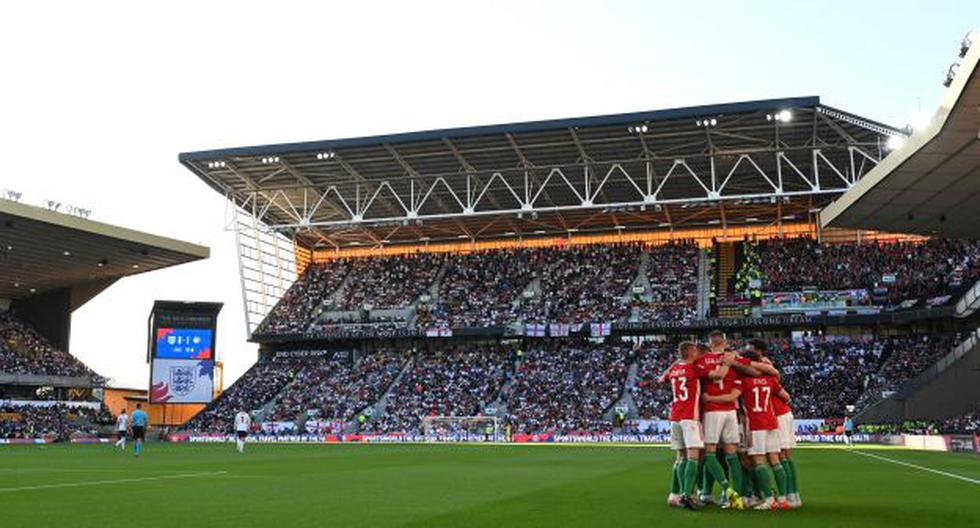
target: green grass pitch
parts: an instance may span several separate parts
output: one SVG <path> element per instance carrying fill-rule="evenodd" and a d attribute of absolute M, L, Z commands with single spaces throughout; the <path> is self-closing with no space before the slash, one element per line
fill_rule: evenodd
<path fill-rule="evenodd" d="M 108 446 L 0 446 L 0 527 L 211 527 L 424 526 L 507 527 L 746 526 L 882 527 L 923 526 L 947 528 L 980 526 L 980 456 L 874 448 L 861 451 L 962 476 L 962 480 L 833 448 L 799 448 L 796 453 L 805 508 L 787 512 L 731 512 L 714 509 L 692 512 L 668 508 L 665 503 L 672 453 L 663 447 L 418 445 L 249 445 L 243 457 L 230 445 L 149 444 L 141 460 Z"/>

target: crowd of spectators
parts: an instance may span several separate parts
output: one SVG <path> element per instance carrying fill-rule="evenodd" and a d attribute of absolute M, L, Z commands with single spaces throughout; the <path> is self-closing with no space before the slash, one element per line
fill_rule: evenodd
<path fill-rule="evenodd" d="M 780 369 L 783 377 L 782 382 L 791 395 L 794 416 L 802 418 L 840 417 L 846 415 L 846 405 L 853 405 L 867 388 L 870 378 L 880 367 L 884 352 L 890 341 L 883 339 L 878 340 L 855 338 L 851 339 L 816 339 L 799 342 L 784 341 L 771 344 L 770 357 Z"/>
<path fill-rule="evenodd" d="M 507 394 L 508 421 L 516 433 L 548 431 L 566 433 L 579 431 L 604 432 L 612 430 L 612 422 L 603 418 L 604 412 L 620 398 L 624 389 L 632 352 L 631 347 L 623 343 L 608 343 L 602 344 L 553 340 L 530 348 L 520 361 Z"/>
<path fill-rule="evenodd" d="M 190 431 L 231 432 L 235 414 L 240 411 L 251 412 L 258 409 L 271 400 L 285 388 L 297 375 L 301 374 L 306 363 L 296 360 L 275 359 L 259 361 L 251 368 L 219 397 L 191 419 L 184 427 Z"/>
<path fill-rule="evenodd" d="M 676 342 L 658 342 L 656 343 L 644 343 L 636 352 L 637 374 L 635 382 L 631 389 L 632 397 L 635 404 L 640 418 L 652 418 L 667 419 L 672 396 L 668 385 L 659 383 L 658 378 L 676 359 Z"/>
<path fill-rule="evenodd" d="M 384 414 L 365 424 L 365 431 L 382 433 L 395 432 L 421 433 L 421 421 L 424 416 L 475 416 L 481 414 L 486 406 L 492 402 L 504 383 L 512 360 L 512 355 L 498 347 L 492 346 L 487 347 L 463 345 L 442 350 L 419 352 L 412 357 L 412 364 L 402 378 L 392 387 Z"/>
<path fill-rule="evenodd" d="M 304 334 L 312 322 L 319 314 L 325 301 L 340 287 L 352 267 L 350 259 L 336 259 L 327 263 L 311 264 L 297 279 L 256 330 L 255 334 Z"/>
<path fill-rule="evenodd" d="M 921 299 L 940 295 L 980 279 L 980 243 L 961 240 L 935 238 L 923 241 L 849 243 L 819 243 L 811 238 L 767 239 L 758 243 L 759 263 L 765 291 L 795 291 L 807 287 L 830 290 L 860 288 L 880 291 L 877 295 L 891 305 L 907 299 Z"/>
<path fill-rule="evenodd" d="M 56 349 L 51 343 L 38 333 L 28 324 L 8 311 L 0 310 L 0 373 L 80 377 L 92 377 L 96 375 L 86 366 L 69 353 Z"/>
<path fill-rule="evenodd" d="M 521 310 L 522 322 L 535 324 L 558 323 L 573 324 L 577 323 L 625 321 L 630 315 L 629 288 L 637 277 L 643 245 L 632 244 L 602 244 L 571 246 L 549 250 L 542 253 L 545 257 L 536 270 L 540 283 L 540 293 L 531 298 L 523 300 Z"/>
<path fill-rule="evenodd" d="M 795 341 L 785 340 L 770 341 L 769 358 L 780 368 L 783 384 L 791 395 L 794 416 L 798 418 L 840 417 L 846 415 L 848 404 L 861 408 L 881 397 L 881 393 L 893 389 L 930 366 L 940 357 L 951 350 L 955 343 L 955 336 L 917 337 L 852 338 L 809 338 Z M 657 378 L 675 359 L 675 344 L 646 345 L 637 353 L 638 373 L 633 395 L 640 417 L 666 419 L 671 399 L 670 388 L 657 382 Z"/>
<path fill-rule="evenodd" d="M 980 434 L 980 406 L 976 410 L 962 415 L 948 418 L 938 422 L 936 427 L 940 433 L 949 434 Z"/>
<path fill-rule="evenodd" d="M 334 309 L 339 310 L 359 310 L 368 305 L 376 308 L 403 308 L 410 304 L 429 289 L 446 259 L 446 254 L 428 253 L 418 253 L 398 256 L 382 256 L 351 259 L 351 282 L 338 299 Z"/>
<path fill-rule="evenodd" d="M 471 327 L 489 327 L 507 324 L 518 319 L 516 303 L 533 280 L 543 256 L 542 250 L 522 249 L 505 249 L 506 250 L 472 252 L 453 256 L 441 281 L 437 302 L 422 315 L 422 323 L 426 326 Z"/>
<path fill-rule="evenodd" d="M 235 411 L 258 409 L 279 395 L 266 419 L 274 421 L 301 420 L 306 416 L 348 423 L 366 408 L 377 404 L 387 389 L 388 397 L 378 414 L 362 425 L 363 433 L 420 433 L 423 416 L 479 416 L 491 403 L 503 403 L 513 432 L 611 432 L 613 423 L 603 417 L 623 394 L 631 365 L 636 364 L 636 378 L 630 389 L 640 419 L 667 419 L 671 398 L 669 387 L 656 381 L 675 359 L 676 343 L 669 341 L 637 344 L 615 340 L 552 339 L 526 341 L 527 351 L 500 343 L 445 344 L 423 351 L 389 349 L 367 354 L 351 366 L 341 360 L 261 361 L 219 399 L 191 422 L 190 430 L 227 431 Z M 780 370 L 797 418 L 844 417 L 848 405 L 864 406 L 875 401 L 868 397 L 894 388 L 924 370 L 956 343 L 954 335 L 869 338 L 814 336 L 792 339 L 770 340 L 769 357 Z M 401 379 L 397 378 L 407 360 L 411 362 Z M 733 349 L 740 349 L 741 343 L 731 342 Z"/>
<path fill-rule="evenodd" d="M 863 407 L 881 399 L 887 393 L 894 390 L 907 381 L 915 377 L 932 365 L 943 356 L 949 353 L 959 341 L 956 335 L 945 335 L 921 336 L 905 338 L 893 338 L 885 342 L 881 367 L 870 376 L 867 388 L 858 401 L 858 406 Z"/>
<path fill-rule="evenodd" d="M 414 328 L 447 327 L 451 328 L 504 326 L 517 323 L 529 324 L 610 322 L 630 320 L 636 310 L 642 320 L 693 320 L 696 316 L 698 285 L 698 246 L 690 241 L 652 245 L 635 243 L 583 245 L 474 251 L 456 254 L 418 254 L 337 259 L 325 264 L 313 264 L 290 289 L 258 329 L 259 334 L 294 334 L 351 337 L 390 336 L 409 324 L 402 316 L 379 325 L 373 311 L 403 309 L 418 299 L 426 300 L 417 306 Z M 644 273 L 651 289 L 636 297 L 629 288 Z M 431 299 L 422 298 L 433 286 L 441 269 L 445 270 Z M 358 315 L 338 320 L 338 314 L 356 311 Z M 370 315 L 365 322 L 360 311 L 370 306 Z M 644 254 L 649 255 L 649 263 L 640 270 Z"/>
<path fill-rule="evenodd" d="M 313 416 L 327 420 L 348 421 L 367 406 L 376 402 L 397 376 L 404 364 L 404 355 L 388 351 L 381 351 L 365 355 L 352 366 L 346 359 L 330 359 L 310 362 L 281 393 L 272 411 L 272 420 L 279 421 L 306 417 L 309 412 L 313 411 Z"/>
<path fill-rule="evenodd" d="M 112 423 L 113 419 L 104 407 L 97 410 L 86 407 L 79 407 L 57 404 L 48 406 L 16 405 L 0 405 L 0 439 L 10 439 L 52 437 L 58 440 L 66 440 L 77 434 L 97 435 L 102 426 Z"/>
<path fill-rule="evenodd" d="M 689 322 L 697 318 L 697 310 L 699 275 L 699 247 L 692 241 L 680 241 L 651 247 L 648 252 L 648 259 L 646 267 L 646 275 L 650 285 L 647 299 L 634 299 L 634 307 L 639 311 L 639 321 L 674 321 Z"/>

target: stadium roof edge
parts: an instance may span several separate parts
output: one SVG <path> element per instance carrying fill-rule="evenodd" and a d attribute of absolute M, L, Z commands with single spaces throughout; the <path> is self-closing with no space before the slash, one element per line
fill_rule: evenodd
<path fill-rule="evenodd" d="M 975 198 L 980 191 L 976 177 L 980 155 L 980 119 L 975 111 L 980 97 L 980 46 L 974 44 L 964 56 L 927 127 L 917 131 L 851 188 L 820 212 L 820 222 L 825 227 L 845 227 L 942 236 L 980 238 L 973 206 L 963 198 Z"/>
<path fill-rule="evenodd" d="M 208 247 L 150 233 L 52 211 L 39 207 L 12 201 L 0 199 L 0 214 L 5 214 L 37 221 L 52 225 L 86 232 L 92 234 L 113 238 L 185 254 L 200 259 L 210 258 L 210 251 Z"/>
<path fill-rule="evenodd" d="M 657 110 L 570 118 L 564 118 L 490 125 L 484 125 L 346 138 L 331 140 L 311 141 L 209 150 L 179 153 L 179 162 L 186 164 L 192 161 L 215 160 L 235 156 L 257 156 L 344 148 L 377 146 L 392 144 L 462 138 L 496 134 L 537 132 L 578 127 L 627 125 L 645 122 L 653 122 L 722 114 L 743 113 L 783 107 L 792 108 L 804 108 L 815 107 L 821 105 L 819 96 L 800 96 L 798 97 L 780 98 L 674 108 Z M 864 118 L 859 119 L 886 128 L 893 128 Z M 843 114 L 854 115 L 839 110 L 833 109 Z"/>

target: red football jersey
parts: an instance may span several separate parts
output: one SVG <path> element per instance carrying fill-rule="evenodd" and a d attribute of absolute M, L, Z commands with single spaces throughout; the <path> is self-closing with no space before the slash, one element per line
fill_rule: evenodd
<path fill-rule="evenodd" d="M 704 387 L 704 393 L 708 395 L 717 396 L 723 396 L 729 394 L 733 388 L 737 388 L 741 389 L 741 377 L 735 369 L 730 369 L 725 377 L 717 380 L 705 380 Z M 711 352 L 705 354 L 696 361 L 707 373 L 722 365 L 724 354 Z M 703 404 L 703 411 L 705 412 L 737 410 L 737 402 L 711 402 L 705 401 Z M 738 357 L 737 359 L 740 363 L 747 364 L 752 363 L 746 358 Z"/>
<path fill-rule="evenodd" d="M 754 431 L 775 429 L 779 426 L 773 408 L 772 400 L 776 398 L 775 394 L 781 389 L 775 377 L 771 376 L 764 376 L 756 377 L 742 376 L 742 399 L 750 430 Z"/>
<path fill-rule="evenodd" d="M 701 378 L 706 376 L 707 372 L 700 364 L 679 362 L 671 366 L 666 377 L 671 389 L 673 397 L 669 417 L 670 421 L 695 420 L 700 420 L 700 410 Z"/>
<path fill-rule="evenodd" d="M 778 417 L 791 412 L 792 410 L 791 406 L 777 395 L 783 388 L 778 380 L 776 380 L 777 388 L 774 389 L 772 395 L 772 405 L 774 410 L 774 414 Z"/>

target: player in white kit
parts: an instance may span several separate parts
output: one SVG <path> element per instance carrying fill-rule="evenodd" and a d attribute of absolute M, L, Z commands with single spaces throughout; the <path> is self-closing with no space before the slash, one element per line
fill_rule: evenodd
<path fill-rule="evenodd" d="M 240 453 L 244 453 L 244 449 L 247 436 L 251 426 L 251 417 L 244 411 L 239 411 L 236 415 L 235 419 L 236 439 L 236 443 L 237 449 Z"/>
<path fill-rule="evenodd" d="M 123 410 L 117 418 L 117 428 L 118 439 L 114 446 L 125 450 L 125 448 L 127 433 L 129 422 L 129 417 L 125 410 Z"/>

